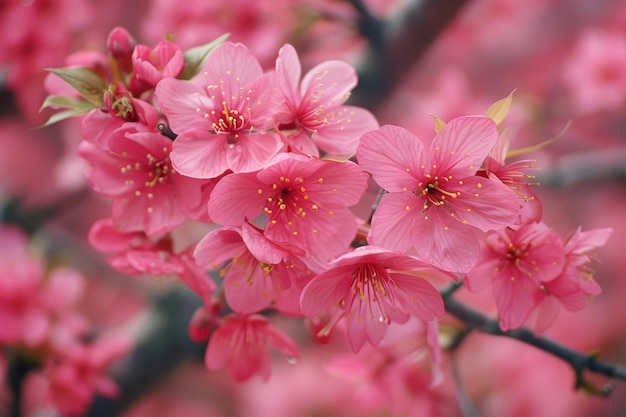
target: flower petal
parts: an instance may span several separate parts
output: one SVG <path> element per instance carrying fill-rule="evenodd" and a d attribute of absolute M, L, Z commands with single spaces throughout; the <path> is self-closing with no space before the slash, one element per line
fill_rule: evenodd
<path fill-rule="evenodd" d="M 497 127 L 494 121 L 490 118 L 478 116 L 466 116 L 456 118 L 447 123 L 445 127 L 438 133 L 431 144 L 430 153 L 432 164 L 436 165 L 438 172 L 445 173 L 446 176 L 452 176 L 456 178 L 464 178 L 475 173 L 480 167 L 498 139 Z"/>
<path fill-rule="evenodd" d="M 219 176 L 228 169 L 226 156 L 228 148 L 227 139 L 224 135 L 215 134 L 199 129 L 194 129 L 186 131 L 177 137 L 172 146 L 171 160 L 174 168 L 179 172 L 190 177 L 197 178 L 215 178 Z"/>
<path fill-rule="evenodd" d="M 366 133 L 361 137 L 357 152 L 357 159 L 360 166 L 365 170 L 371 173 L 375 181 L 386 190 L 392 192 L 399 192 L 416 189 L 419 182 L 411 173 L 421 172 L 421 167 L 424 163 L 423 154 L 424 147 L 421 141 L 405 129 L 396 126 L 386 125 L 377 130 Z"/>

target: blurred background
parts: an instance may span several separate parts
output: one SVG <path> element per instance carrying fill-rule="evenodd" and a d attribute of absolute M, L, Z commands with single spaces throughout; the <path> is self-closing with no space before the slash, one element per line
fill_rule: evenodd
<path fill-rule="evenodd" d="M 350 102 L 372 110 L 381 124 L 401 125 L 423 139 L 433 137 L 433 114 L 444 120 L 467 114 L 483 114 L 492 103 L 514 92 L 512 108 L 504 124 L 511 129 L 512 149 L 533 146 L 559 135 L 558 140 L 529 154 L 538 166 L 536 191 L 543 203 L 545 222 L 564 236 L 578 228 L 615 228 L 608 244 L 596 252 L 595 275 L 604 292 L 577 313 L 563 311 L 546 335 L 582 353 L 598 352 L 602 360 L 626 365 L 626 278 L 626 240 L 626 2 L 617 0 L 353 0 L 228 0 L 135 0 L 0 0 L 0 213 L 3 223 L 19 226 L 31 236 L 49 265 L 69 265 L 85 275 L 84 289 L 74 308 L 100 332 L 124 332 L 136 346 L 110 370 L 122 389 L 118 400 L 96 397 L 86 416 L 206 417 L 481 416 L 543 417 L 626 416 L 626 382 L 596 378 L 598 386 L 614 382 L 614 393 L 606 399 L 575 390 L 572 368 L 550 355 L 519 342 L 473 333 L 453 352 L 445 352 L 444 381 L 433 389 L 423 377 L 401 375 L 402 383 L 373 378 L 370 369 L 340 373 L 337 359 L 345 347 L 337 343 L 316 345 L 300 322 L 286 319 L 280 325 L 291 330 L 302 350 L 302 359 L 296 364 L 277 359 L 268 383 L 256 379 L 236 384 L 225 371 L 209 372 L 202 361 L 206 344 L 191 343 L 187 334 L 188 321 L 201 300 L 173 280 L 124 276 L 111 270 L 102 255 L 91 249 L 86 238 L 93 221 L 110 215 L 110 201 L 89 189 L 84 174 L 85 163 L 75 153 L 81 137 L 77 118 L 39 129 L 51 113 L 39 110 L 46 96 L 44 68 L 64 67 L 70 54 L 88 49 L 106 53 L 106 39 L 112 27 L 125 26 L 140 44 L 154 45 L 168 35 L 184 49 L 209 42 L 223 33 L 230 33 L 230 40 L 245 43 L 268 71 L 273 68 L 278 49 L 286 42 L 296 46 L 305 70 L 327 59 L 342 59 L 355 66 L 361 78 Z M 34 380 L 21 396 L 23 416 L 57 416 L 56 411 L 42 405 L 41 391 Z M 6 378 L 0 378 L 0 415 L 11 409 L 12 393 Z M 488 309 L 490 293 L 469 296 L 459 289 L 459 298 Z M 207 230 L 191 224 L 177 232 L 195 239 Z M 366 216 L 376 190 L 355 210 Z M 0 376 L 9 374 L 6 360 L 0 362 Z M 398 403 L 407 404 L 400 413 Z"/>

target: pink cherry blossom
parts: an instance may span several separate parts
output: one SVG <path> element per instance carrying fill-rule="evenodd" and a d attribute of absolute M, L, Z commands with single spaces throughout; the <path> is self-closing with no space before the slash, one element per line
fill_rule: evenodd
<path fill-rule="evenodd" d="M 106 373 L 108 368 L 116 361 L 127 354 L 133 345 L 127 337 L 119 335 L 111 335 L 101 338 L 89 344 L 74 344 L 65 348 L 59 353 L 59 357 L 46 363 L 44 370 L 49 382 L 48 390 L 46 399 L 65 415 L 81 415 L 86 412 L 96 393 L 106 397 L 115 397 L 120 393 L 117 384 Z"/>
<path fill-rule="evenodd" d="M 184 60 L 183 53 L 179 46 L 171 42 L 163 40 L 159 42 L 154 49 L 146 45 L 136 45 L 132 54 L 132 61 L 134 80 L 140 84 L 146 84 L 144 89 L 151 88 L 155 86 L 161 80 L 166 77 L 178 77 L 183 70 L 185 65 Z"/>
<path fill-rule="evenodd" d="M 428 321 L 444 316 L 444 308 L 441 296 L 429 279 L 456 279 L 453 275 L 415 258 L 382 248 L 371 246 L 364 246 L 337 258 L 329 269 L 314 277 L 304 289 L 301 298 L 302 312 L 307 316 L 313 316 L 328 309 L 334 309 L 333 317 L 326 328 L 321 332 L 328 332 L 340 318 L 344 318 L 347 322 L 348 338 L 353 351 L 357 352 L 366 341 L 373 345 L 378 345 L 384 336 L 390 323 L 405 323 L 411 316 Z"/>
<path fill-rule="evenodd" d="M 343 105 L 358 82 L 356 72 L 350 65 L 341 61 L 327 61 L 318 65 L 312 69 L 300 80 L 302 70 L 295 48 L 287 43 L 280 49 L 276 64 L 276 80 L 281 95 L 274 98 L 277 103 L 275 119 L 279 130 L 285 134 L 289 146 L 303 153 L 319 156 L 318 147 L 326 153 L 343 156 L 353 155 L 361 135 L 379 127 L 374 115 L 365 109 L 354 106 Z"/>
<path fill-rule="evenodd" d="M 116 63 L 120 70 L 126 73 L 130 73 L 132 70 L 132 56 L 136 45 L 136 41 L 134 38 L 126 28 L 117 26 L 113 28 L 109 33 L 107 37 L 107 49 L 110 55 L 115 59 Z"/>
<path fill-rule="evenodd" d="M 503 330 L 519 327 L 523 324 L 531 312 L 543 299 L 546 286 L 562 273 L 565 262 L 564 243 L 557 233 L 551 230 L 543 223 L 530 223 L 520 226 L 517 230 L 507 229 L 503 231 L 491 233 L 486 239 L 478 265 L 463 278 L 470 291 L 479 291 L 491 284 L 498 311 L 500 325 Z"/>
<path fill-rule="evenodd" d="M 112 133 L 107 142 L 108 151 L 102 150 L 83 141 L 78 153 L 92 165 L 88 172 L 89 183 L 94 190 L 113 198 L 112 216 L 118 229 L 122 232 L 131 232 L 144 231 L 149 235 L 159 234 L 170 230 L 192 217 L 199 217 L 199 212 L 206 212 L 202 188 L 206 181 L 183 176 L 173 169 L 170 159 L 172 141 L 159 132 L 139 123 L 126 123 Z"/>
<path fill-rule="evenodd" d="M 232 314 L 222 319 L 219 327 L 210 338 L 205 358 L 205 363 L 208 369 L 213 370 L 226 368 L 235 380 L 244 381 L 258 373 L 262 380 L 267 381 L 271 371 L 271 359 L 268 348 L 269 344 L 288 357 L 296 359 L 300 357 L 297 345 L 279 330 L 274 329 L 266 318 L 260 315 L 244 315 Z"/>
<path fill-rule="evenodd" d="M 257 170 L 265 166 L 269 161 L 283 146 L 278 134 L 267 131 L 272 125 L 271 113 L 273 109 L 269 100 L 269 95 L 273 86 L 273 74 L 263 74 L 261 66 L 244 45 L 226 42 L 212 52 L 204 67 L 194 79 L 188 81 L 171 78 L 166 78 L 159 82 L 155 91 L 155 97 L 172 130 L 178 135 L 172 150 L 172 162 L 177 171 L 189 176 L 199 178 L 215 178 L 229 169 L 235 172 L 247 172 Z"/>
<path fill-rule="evenodd" d="M 572 107 L 580 113 L 588 113 L 606 110 L 618 109 L 624 105 L 624 97 L 626 93 L 626 42 L 622 26 L 618 31 L 604 28 L 592 28 L 582 31 L 577 40 L 570 57 L 565 63 L 562 74 L 563 82 L 568 91 Z"/>
<path fill-rule="evenodd" d="M 594 279 L 594 271 L 588 266 L 591 261 L 590 253 L 605 244 L 612 232 L 611 228 L 598 229 L 582 232 L 580 226 L 566 241 L 564 250 L 565 254 L 565 265 L 562 272 L 556 278 L 545 283 L 542 288 L 543 298 L 536 309 L 536 314 L 532 315 L 528 321 L 535 331 L 540 333 L 546 330 L 554 321 L 561 307 L 571 311 L 577 311 L 584 308 L 589 298 L 599 295 L 602 290 L 600 286 Z"/>
<path fill-rule="evenodd" d="M 174 243 L 170 235 L 155 237 L 148 237 L 142 232 L 122 233 L 115 228 L 112 218 L 97 220 L 89 231 L 88 239 L 91 245 L 98 250 L 110 254 L 106 260 L 113 269 L 130 275 L 175 276 L 185 283 L 189 288 L 203 298 L 209 305 L 215 288 L 215 284 L 193 260 L 194 244 L 179 251 L 174 250 Z"/>
<path fill-rule="evenodd" d="M 454 118 L 436 135 L 429 149 L 425 149 L 421 141 L 403 128 L 387 125 L 362 136 L 357 152 L 357 158 L 360 165 L 372 174 L 375 181 L 388 192 L 383 196 L 373 217 L 368 241 L 372 244 L 394 250 L 405 251 L 414 248 L 417 255 L 437 266 L 450 271 L 467 272 L 475 266 L 479 253 L 479 245 L 473 231 L 500 230 L 514 223 L 519 216 L 520 204 L 514 192 L 498 180 L 484 178 L 475 175 L 496 142 L 498 135 L 495 123 L 490 118 L 475 116 Z"/>
<path fill-rule="evenodd" d="M 112 86 L 109 89 L 104 95 L 104 101 L 105 107 L 101 108 L 96 108 L 90 111 L 84 116 L 80 126 L 81 134 L 85 140 L 96 145 L 101 149 L 108 150 L 108 141 L 112 137 L 115 130 L 121 127 L 127 122 L 136 122 L 154 130 L 157 125 L 160 117 L 156 109 L 150 103 L 133 97 L 132 93 L 123 84 L 119 83 L 118 85 Z"/>
<path fill-rule="evenodd" d="M 359 166 L 350 161 L 340 162 L 310 158 L 295 153 L 282 153 L 277 156 L 271 165 L 259 172 L 251 173 L 236 173 L 225 176 L 215 187 L 208 203 L 209 216 L 217 223 L 238 228 L 247 220 L 252 220 L 262 214 L 266 215 L 265 237 L 281 245 L 287 244 L 304 250 L 308 255 L 323 262 L 346 250 L 355 236 L 357 225 L 356 217 L 347 207 L 356 204 L 366 189 L 368 178 Z"/>
<path fill-rule="evenodd" d="M 517 195 L 521 205 L 520 218 L 519 223 L 538 222 L 542 219 L 542 209 L 541 202 L 531 187 L 537 183 L 532 181 L 535 177 L 530 173 L 535 169 L 534 160 L 520 160 L 512 162 L 507 162 L 506 157 L 509 146 L 509 138 L 505 131 L 499 138 L 494 148 L 485 161 L 485 175 L 491 178 L 497 179 L 512 189 Z"/>
<path fill-rule="evenodd" d="M 240 313 L 253 313 L 258 312 L 272 305 L 284 314 L 301 315 L 299 305 L 300 292 L 312 273 L 304 262 L 294 253 L 287 251 L 265 237 L 262 230 L 246 222 L 240 229 L 227 228 L 214 230 L 207 234 L 198 244 L 194 252 L 194 258 L 199 266 L 211 269 L 220 269 L 220 275 L 224 280 L 224 291 L 226 300 L 233 311 Z M 301 250 L 299 255 L 305 255 Z"/>

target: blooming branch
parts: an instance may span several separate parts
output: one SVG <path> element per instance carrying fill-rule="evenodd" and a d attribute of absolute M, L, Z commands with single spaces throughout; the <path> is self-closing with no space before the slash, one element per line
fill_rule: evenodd
<path fill-rule="evenodd" d="M 461 339 L 451 345 L 456 348 L 461 340 L 473 330 L 477 330 L 483 333 L 512 338 L 547 352 L 564 361 L 572 367 L 576 377 L 574 387 L 596 395 L 607 396 L 612 392 L 613 387 L 610 383 L 601 387 L 597 387 L 587 380 L 584 374 L 586 370 L 612 378 L 626 380 L 626 367 L 619 365 L 599 360 L 596 354 L 583 354 L 575 351 L 546 337 L 539 336 L 525 328 L 520 328 L 503 331 L 498 320 L 492 318 L 464 304 L 453 297 L 454 291 L 460 287 L 462 283 L 455 283 L 442 292 L 446 312 L 457 318 L 467 326 L 459 335 Z"/>

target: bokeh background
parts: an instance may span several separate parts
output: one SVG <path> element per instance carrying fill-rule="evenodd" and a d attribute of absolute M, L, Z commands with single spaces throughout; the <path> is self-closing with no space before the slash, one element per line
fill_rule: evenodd
<path fill-rule="evenodd" d="M 577 228 L 615 228 L 608 244 L 596 252 L 595 275 L 604 292 L 576 314 L 563 311 L 546 335 L 580 352 L 597 352 L 603 360 L 626 365 L 626 240 L 626 2 L 617 0 L 362 0 L 274 0 L 270 1 L 166 0 L 0 0 L 0 209 L 3 223 L 17 224 L 37 240 L 50 264 L 76 267 L 86 278 L 86 289 L 75 307 L 101 331 L 122 331 L 135 341 L 137 348 L 111 370 L 123 390 L 120 399 L 95 398 L 87 416 L 160 417 L 296 417 L 391 416 L 390 398 L 412 397 L 407 416 L 626 417 L 626 382 L 592 378 L 598 385 L 615 384 L 610 398 L 599 398 L 573 389 L 574 377 L 570 366 L 546 353 L 516 341 L 472 333 L 455 351 L 446 353 L 445 382 L 431 390 L 424 381 L 415 380 L 411 392 L 380 395 L 394 386 L 369 387 L 359 372 L 345 375 L 332 366 L 336 346 L 314 344 L 300 322 L 286 320 L 282 325 L 293 330 L 302 349 L 302 360 L 295 364 L 278 359 L 267 384 L 255 379 L 242 384 L 233 382 L 226 372 L 208 372 L 202 361 L 205 345 L 192 343 L 187 336 L 188 319 L 200 302 L 191 292 L 169 280 L 122 276 L 109 268 L 101 254 L 91 250 L 85 237 L 93 221 L 109 215 L 110 201 L 89 190 L 76 149 L 81 139 L 77 119 L 36 130 L 51 114 L 38 111 L 45 97 L 46 68 L 63 67 L 69 54 L 87 49 L 105 52 L 107 34 L 116 26 L 126 27 L 140 43 L 154 45 L 168 34 L 184 49 L 205 43 L 227 32 L 231 40 L 245 43 L 268 70 L 272 68 L 279 48 L 288 41 L 298 49 L 305 70 L 326 59 L 342 59 L 357 67 L 361 81 L 351 101 L 373 111 L 381 124 L 397 124 L 424 138 L 433 137 L 433 114 L 445 120 L 465 114 L 483 114 L 491 104 L 513 92 L 513 105 L 505 124 L 511 128 L 512 148 L 533 146 L 559 135 L 558 139 L 530 154 L 538 166 L 536 191 L 543 203 L 545 222 L 564 236 Z M 55 411 L 41 406 L 41 396 L 34 382 L 22 398 L 24 416 L 56 416 Z M 492 313 L 489 293 L 470 296 L 459 289 L 459 297 Z M 207 230 L 191 224 L 177 232 L 194 241 Z M 0 416 L 10 402 L 10 391 L 0 378 Z M 376 189 L 355 210 L 366 216 Z"/>

